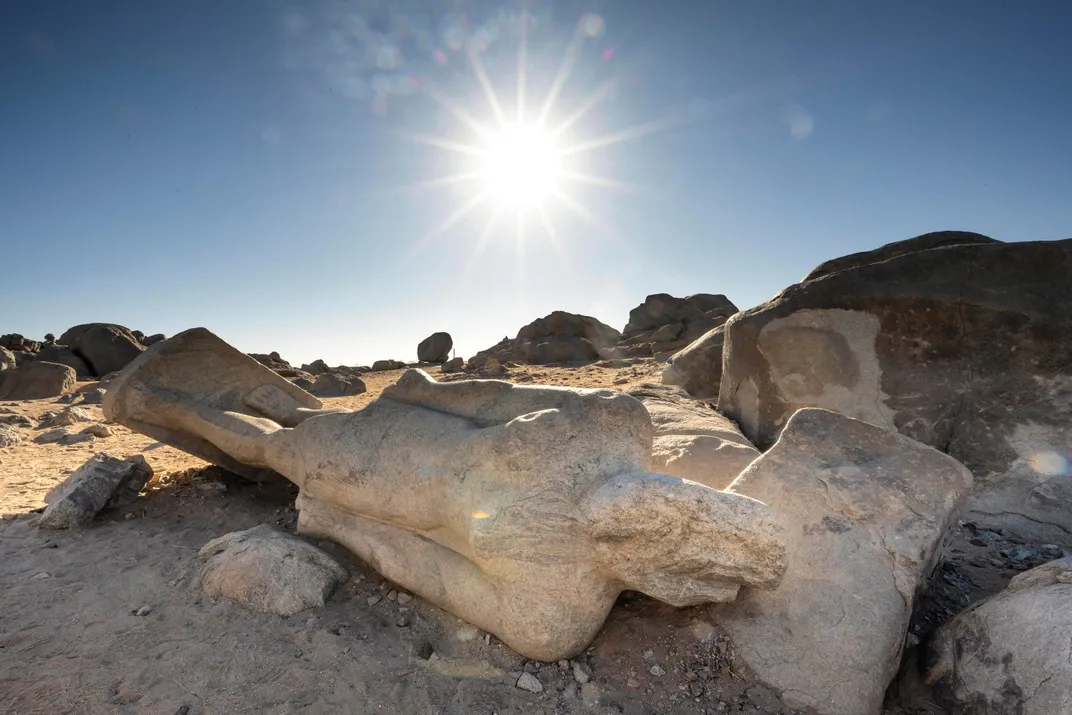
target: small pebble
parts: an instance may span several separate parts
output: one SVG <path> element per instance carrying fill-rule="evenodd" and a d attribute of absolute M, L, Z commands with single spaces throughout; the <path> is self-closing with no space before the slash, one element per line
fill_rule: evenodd
<path fill-rule="evenodd" d="M 657 664 L 652 666 L 649 670 L 650 674 L 657 677 L 661 676 L 665 674 L 666 670 Z"/>
<path fill-rule="evenodd" d="M 413 596 L 411 594 L 403 592 L 397 593 L 397 602 L 402 605 L 408 604 L 413 600 Z"/>
<path fill-rule="evenodd" d="M 142 617 L 149 615 L 152 611 L 152 607 L 145 605 L 136 610 L 134 614 L 135 616 Z"/>
<path fill-rule="evenodd" d="M 524 671 L 519 677 L 516 683 L 517 688 L 533 693 L 539 693 L 543 691 L 543 685 L 535 675 Z"/>
<path fill-rule="evenodd" d="M 369 596 L 366 600 L 369 607 L 375 606 L 377 604 L 381 601 L 383 597 L 377 593 L 373 595 Z"/>
<path fill-rule="evenodd" d="M 31 577 L 36 580 L 41 580 L 50 578 L 50 574 L 46 572 L 42 571 L 37 573 Z"/>

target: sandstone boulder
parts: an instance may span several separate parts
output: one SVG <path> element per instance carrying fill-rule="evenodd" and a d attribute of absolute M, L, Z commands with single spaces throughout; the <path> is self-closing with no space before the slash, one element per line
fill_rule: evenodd
<path fill-rule="evenodd" d="M 725 323 L 728 318 L 738 311 L 736 306 L 723 295 L 700 294 L 679 298 L 664 294 L 648 295 L 644 302 L 630 312 L 629 321 L 623 331 L 614 357 L 632 357 L 657 355 L 679 351 L 711 330 Z"/>
<path fill-rule="evenodd" d="M 54 428 L 58 427 L 71 426 L 80 423 L 86 423 L 95 421 L 94 415 L 85 407 L 70 406 L 56 412 L 48 412 L 43 415 L 38 425 L 38 429 Z"/>
<path fill-rule="evenodd" d="M 719 326 L 707 332 L 670 358 L 661 378 L 664 384 L 680 386 L 691 395 L 701 398 L 717 398 L 721 379 L 724 341 L 724 326 Z"/>
<path fill-rule="evenodd" d="M 37 360 L 67 365 L 74 369 L 77 377 L 81 379 L 93 376 L 93 372 L 84 360 L 76 354 L 68 347 L 56 344 L 49 344 L 42 347 L 35 356 Z"/>
<path fill-rule="evenodd" d="M 450 354 L 453 347 L 453 340 L 449 333 L 443 332 L 436 332 L 431 335 L 419 343 L 417 350 L 417 354 L 419 362 L 436 363 L 444 363 L 450 358 Z"/>
<path fill-rule="evenodd" d="M 989 715 L 997 713 L 1014 713 L 1018 715 L 1063 715 L 1072 712 L 1072 558 L 1062 558 L 1015 576 L 1004 591 L 974 605 L 941 628 L 930 641 L 925 679 L 933 688 L 939 700 L 953 711 L 965 715 Z"/>
<path fill-rule="evenodd" d="M 128 459 L 120 459 L 106 453 L 99 453 L 89 460 L 46 495 L 45 500 L 47 506 L 38 523 L 43 528 L 76 528 L 88 525 L 100 511 L 126 503 L 134 499 L 153 475 L 153 471 L 141 454 Z"/>
<path fill-rule="evenodd" d="M 1072 545 L 1072 471 L 1068 466 L 1072 451 L 1072 305 L 1065 287 L 1072 283 L 1072 241 L 1005 243 L 986 241 L 984 236 L 974 242 L 915 251 L 913 242 L 855 257 L 843 268 L 790 287 L 766 304 L 734 316 L 727 324 L 719 408 L 738 422 L 747 436 L 761 449 L 771 445 L 793 411 L 804 406 L 822 407 L 887 427 L 946 452 L 965 464 L 976 476 L 968 517 L 987 528 L 1006 529 L 1030 541 Z"/>
<path fill-rule="evenodd" d="M 289 616 L 306 609 L 322 606 L 337 586 L 348 578 L 347 571 L 326 553 L 297 537 L 264 524 L 251 529 L 226 534 L 207 543 L 199 552 L 199 559 L 204 563 L 201 573 L 202 588 L 207 596 L 228 598 L 253 610 Z"/>
<path fill-rule="evenodd" d="M 741 433 L 733 422 L 716 411 L 710 404 L 691 398 L 680 388 L 646 383 L 626 392 L 643 403 L 651 416 L 654 432 L 652 454 L 648 470 L 692 480 L 715 489 L 725 489 L 760 453 Z"/>
<path fill-rule="evenodd" d="M 344 397 L 362 394 L 366 391 L 366 384 L 357 377 L 344 377 L 336 373 L 328 372 L 318 376 L 308 389 L 311 394 L 323 398 Z"/>
<path fill-rule="evenodd" d="M 898 668 L 915 599 L 932 570 L 950 525 L 954 523 L 972 482 L 971 473 L 955 460 L 898 433 L 824 410 L 803 408 L 789 420 L 775 446 L 750 465 L 726 491 L 749 496 L 770 505 L 787 524 L 789 568 L 779 589 L 769 592 L 743 591 L 737 602 L 721 607 L 713 617 L 730 632 L 740 658 L 793 708 L 812 708 L 822 715 L 874 715 L 880 712 L 885 691 Z"/>
<path fill-rule="evenodd" d="M 0 370 L 13 369 L 17 367 L 17 364 L 15 356 L 10 350 L 5 347 L 0 346 Z"/>
<path fill-rule="evenodd" d="M 52 398 L 72 392 L 76 383 L 76 374 L 74 369 L 66 365 L 41 361 L 31 361 L 17 368 L 0 372 L 0 400 L 26 400 Z"/>

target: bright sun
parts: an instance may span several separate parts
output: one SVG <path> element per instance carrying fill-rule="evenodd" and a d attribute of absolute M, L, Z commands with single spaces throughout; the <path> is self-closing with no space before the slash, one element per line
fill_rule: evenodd
<path fill-rule="evenodd" d="M 550 137 L 535 125 L 515 124 L 504 127 L 490 138 L 482 155 L 481 176 L 486 192 L 497 200 L 501 205 L 518 208 L 541 206 L 544 200 L 557 191 L 561 172 L 561 156 Z"/>

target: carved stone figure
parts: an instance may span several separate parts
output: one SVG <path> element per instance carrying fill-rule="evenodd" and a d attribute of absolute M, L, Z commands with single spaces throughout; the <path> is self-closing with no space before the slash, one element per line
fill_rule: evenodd
<path fill-rule="evenodd" d="M 438 383 L 419 369 L 407 372 L 377 400 L 360 411 L 325 410 L 319 401 L 199 327 L 152 346 L 111 382 L 102 405 L 107 417 L 228 467 L 273 469 L 299 486 L 299 532 L 343 544 L 391 580 L 498 637 L 525 657 L 553 661 L 577 654 L 592 640 L 621 590 L 634 589 L 677 606 L 734 599 L 740 586 L 776 588 L 786 567 L 783 528 L 773 511 L 761 502 L 677 478 L 644 472 L 652 447 L 652 422 L 640 401 L 615 391 L 521 386 L 492 380 Z"/>

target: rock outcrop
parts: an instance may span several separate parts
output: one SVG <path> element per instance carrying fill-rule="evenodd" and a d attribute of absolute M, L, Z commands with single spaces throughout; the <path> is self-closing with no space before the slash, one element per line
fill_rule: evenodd
<path fill-rule="evenodd" d="M 721 379 L 725 329 L 724 324 L 709 331 L 669 358 L 661 377 L 663 384 L 680 386 L 692 396 L 700 398 L 718 398 Z"/>
<path fill-rule="evenodd" d="M 1018 715 L 1054 715 L 1072 713 L 1072 558 L 1065 557 L 1015 576 L 1004 591 L 974 605 L 941 628 L 930 640 L 925 679 L 941 702 L 955 712 L 965 715 L 990 715 L 996 713 L 1014 713 Z"/>
<path fill-rule="evenodd" d="M 789 416 L 799 407 L 818 406 L 892 428 L 961 460 L 977 478 L 969 504 L 971 519 L 985 526 L 1008 529 L 1032 541 L 1072 544 L 1072 471 L 1068 466 L 1072 451 L 1072 304 L 1066 292 L 1072 281 L 1072 241 L 1002 243 L 975 237 L 969 242 L 917 251 L 937 240 L 926 236 L 862 255 L 815 272 L 819 277 L 790 287 L 764 305 L 734 316 L 727 324 L 719 409 L 735 419 L 752 441 L 762 449 L 773 443 Z"/>
<path fill-rule="evenodd" d="M 417 353 L 418 361 L 424 363 L 444 363 L 450 358 L 450 354 L 453 347 L 453 340 L 450 334 L 445 332 L 436 332 L 425 339 L 418 344 Z"/>
<path fill-rule="evenodd" d="M 725 323 L 728 318 L 737 312 L 737 307 L 723 295 L 701 294 L 678 298 L 665 294 L 648 295 L 643 303 L 632 310 L 613 357 L 667 356 L 682 349 L 711 330 Z"/>
<path fill-rule="evenodd" d="M 770 592 L 744 591 L 737 602 L 720 607 L 713 617 L 730 632 L 740 658 L 793 708 L 812 708 L 822 715 L 873 715 L 881 711 L 884 692 L 898 669 L 915 598 L 932 570 L 946 534 L 957 517 L 972 482 L 971 474 L 956 460 L 897 433 L 821 409 L 801 409 L 789 420 L 776 444 L 750 465 L 726 491 L 749 496 L 771 506 L 787 525 L 789 567 L 779 589 Z"/>
<path fill-rule="evenodd" d="M 325 372 L 317 377 L 308 388 L 309 392 L 317 397 L 324 398 L 346 397 L 362 394 L 366 391 L 366 384 L 357 377 L 346 377 L 333 372 Z"/>
<path fill-rule="evenodd" d="M 70 348 L 62 345 L 52 344 L 47 344 L 40 349 L 36 355 L 36 360 L 67 365 L 75 370 L 76 376 L 81 379 L 94 376 L 94 373 L 83 359 Z"/>
<path fill-rule="evenodd" d="M 646 383 L 626 392 L 645 405 L 651 417 L 654 430 L 652 456 L 648 466 L 648 470 L 692 480 L 715 489 L 725 489 L 760 453 L 741 433 L 733 422 L 716 411 L 712 405 L 691 398 L 680 388 Z"/>
<path fill-rule="evenodd" d="M 266 525 L 260 525 L 247 530 L 229 533 L 208 542 L 198 553 L 202 562 L 201 581 L 204 593 L 211 597 L 224 597 L 237 602 L 253 610 L 289 616 L 304 610 L 322 606 L 337 586 L 348 578 L 346 570 L 328 554 L 299 538 Z"/>
<path fill-rule="evenodd" d="M 153 471 L 143 456 L 137 455 L 128 459 L 120 459 L 106 453 L 99 453 L 89 460 L 46 495 L 45 500 L 47 505 L 38 522 L 39 526 L 49 528 L 78 528 L 88 525 L 100 511 L 126 503 L 134 499 L 153 475 Z"/>
<path fill-rule="evenodd" d="M 523 327 L 514 339 L 505 338 L 494 346 L 478 353 L 466 362 L 469 369 L 482 369 L 490 358 L 502 363 L 512 362 L 534 364 L 591 362 L 599 358 L 600 350 L 611 347 L 616 344 L 620 336 L 618 331 L 592 317 L 560 311 L 556 311 Z"/>
<path fill-rule="evenodd" d="M 32 361 L 13 369 L 0 371 L 0 400 L 27 400 L 52 398 L 72 392 L 76 384 L 76 374 L 74 369 L 66 365 L 41 361 Z"/>
<path fill-rule="evenodd" d="M 17 368 L 17 362 L 14 354 L 8 349 L 6 347 L 0 346 L 0 370 L 5 370 Z"/>
<path fill-rule="evenodd" d="M 58 346 L 67 346 L 73 354 L 82 360 L 88 368 L 89 374 L 99 377 L 120 370 L 139 355 L 145 349 L 130 330 L 121 325 L 102 323 L 92 323 L 72 327 L 63 333 L 58 341 Z"/>

